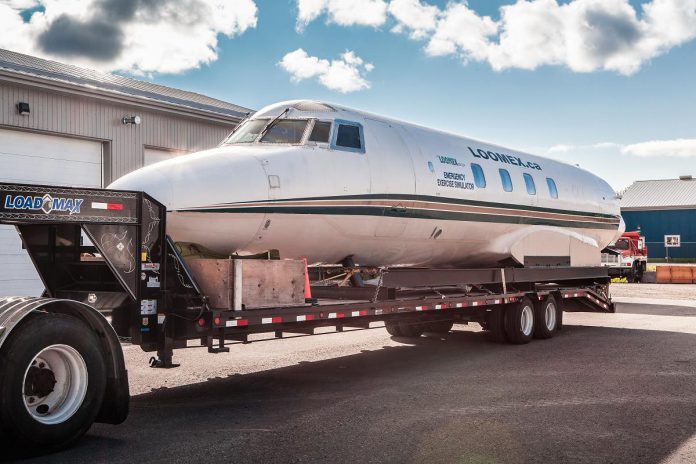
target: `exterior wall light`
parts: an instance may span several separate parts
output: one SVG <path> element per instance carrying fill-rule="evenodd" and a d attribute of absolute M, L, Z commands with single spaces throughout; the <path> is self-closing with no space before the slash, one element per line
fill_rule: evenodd
<path fill-rule="evenodd" d="M 122 124 L 127 125 L 131 124 L 132 125 L 137 125 L 141 124 L 141 117 L 139 116 L 134 116 L 136 115 L 128 117 L 129 116 L 124 116 L 122 119 Z"/>
<path fill-rule="evenodd" d="M 30 114 L 30 107 L 29 103 L 23 102 L 19 102 L 16 106 L 19 114 L 25 116 L 31 115 Z"/>

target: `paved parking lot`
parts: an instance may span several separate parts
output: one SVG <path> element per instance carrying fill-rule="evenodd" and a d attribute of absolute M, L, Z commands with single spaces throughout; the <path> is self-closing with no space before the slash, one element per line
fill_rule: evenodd
<path fill-rule="evenodd" d="M 566 314 L 566 329 L 553 339 L 522 346 L 496 345 L 476 326 L 458 326 L 446 337 L 424 337 L 417 340 L 391 339 L 383 328 L 232 346 L 231 354 L 209 355 L 202 349 L 175 352 L 182 367 L 172 370 L 152 370 L 147 367 L 148 356 L 135 347 L 125 347 L 133 394 L 130 419 L 121 426 L 96 425 L 76 448 L 39 460 L 43 462 L 226 462 L 230 463 L 299 462 L 533 463 L 582 462 L 621 463 L 696 462 L 696 303 L 693 286 L 679 288 L 658 301 L 650 291 L 642 299 L 640 286 L 622 286 L 618 291 L 618 314 Z"/>

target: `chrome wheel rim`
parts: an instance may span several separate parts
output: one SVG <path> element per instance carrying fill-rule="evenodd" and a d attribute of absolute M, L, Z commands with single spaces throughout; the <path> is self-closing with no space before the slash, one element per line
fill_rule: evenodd
<path fill-rule="evenodd" d="M 547 329 L 551 331 L 555 329 L 556 321 L 556 309 L 555 304 L 551 302 L 551 303 L 547 304 L 545 312 L 545 321 Z"/>
<path fill-rule="evenodd" d="M 533 319 L 533 310 L 531 306 L 524 306 L 521 312 L 521 327 L 523 335 L 528 336 L 532 334 L 534 320 Z"/>
<path fill-rule="evenodd" d="M 26 410 L 34 420 L 46 425 L 53 425 L 65 422 L 75 414 L 82 404 L 86 395 L 88 383 L 88 373 L 86 364 L 83 358 L 75 348 L 62 344 L 55 344 L 47 347 L 40 351 L 31 361 L 24 374 L 23 390 L 23 399 Z"/>

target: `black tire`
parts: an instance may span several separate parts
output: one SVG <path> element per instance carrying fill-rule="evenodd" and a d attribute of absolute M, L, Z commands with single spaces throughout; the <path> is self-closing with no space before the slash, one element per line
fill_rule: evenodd
<path fill-rule="evenodd" d="M 502 306 L 497 306 L 487 313 L 485 324 L 486 326 L 485 330 L 489 331 L 492 340 L 498 343 L 506 343 L 508 342 L 505 330 L 505 308 Z"/>
<path fill-rule="evenodd" d="M 38 314 L 21 323 L 12 333 L 0 351 L 0 433 L 15 444 L 18 450 L 28 449 L 30 453 L 55 451 L 70 446 L 85 434 L 94 421 L 101 407 L 105 392 L 106 374 L 104 357 L 96 334 L 76 318 L 60 314 Z M 69 352 L 77 352 L 84 362 L 84 382 L 72 382 L 72 385 L 86 385 L 82 402 L 75 400 L 75 413 L 66 413 L 65 419 L 55 424 L 45 424 L 33 417 L 25 405 L 25 374 L 38 354 L 49 356 L 42 350 L 55 346 L 64 347 Z M 42 383 L 44 391 L 55 389 L 55 375 L 52 381 L 49 376 L 48 383 Z M 40 412 L 39 407 L 49 408 L 44 404 L 35 409 Z M 34 401 L 34 395 L 27 400 Z M 50 413 L 44 416 L 50 419 Z M 39 388 L 32 384 L 32 388 Z"/>
<path fill-rule="evenodd" d="M 560 295 L 560 294 L 555 297 L 556 298 L 558 311 L 557 316 L 557 331 L 559 331 L 560 332 L 563 328 L 564 311 L 563 310 L 563 301 Z"/>
<path fill-rule="evenodd" d="M 636 268 L 635 279 L 635 283 L 642 283 L 643 281 L 644 274 L 646 270 L 646 263 L 642 262 L 640 262 Z"/>
<path fill-rule="evenodd" d="M 529 298 L 525 297 L 517 303 L 509 306 L 506 310 L 504 321 L 506 339 L 512 344 L 524 344 L 529 343 L 532 339 L 534 334 L 535 318 L 534 306 Z"/>
<path fill-rule="evenodd" d="M 541 339 L 547 339 L 552 338 L 554 334 L 558 329 L 558 319 L 559 309 L 554 297 L 550 294 L 544 301 L 536 301 L 534 305 L 535 315 L 535 319 L 534 338 Z"/>
<path fill-rule="evenodd" d="M 402 337 L 411 338 L 418 338 L 424 333 L 425 329 L 425 324 L 418 322 L 403 321 L 399 323 L 399 329 Z"/>
<path fill-rule="evenodd" d="M 400 337 L 404 335 L 401 333 L 400 326 L 398 321 L 385 321 L 385 327 L 387 331 L 391 336 L 396 337 Z"/>
<path fill-rule="evenodd" d="M 442 334 L 446 334 L 450 332 L 454 324 L 453 321 L 442 320 L 440 321 L 433 321 L 425 323 L 425 333 Z"/>

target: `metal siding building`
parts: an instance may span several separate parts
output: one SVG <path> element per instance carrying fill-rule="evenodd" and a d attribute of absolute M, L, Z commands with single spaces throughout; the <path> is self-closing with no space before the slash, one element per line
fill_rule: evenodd
<path fill-rule="evenodd" d="M 37 58 L 0 49 L 0 182 L 38 183 L 90 187 L 106 186 L 118 177 L 143 166 L 169 157 L 214 147 L 230 132 L 249 111 L 245 108 L 198 94 Z M 38 294 L 43 288 L 15 231 L 7 226 L 0 226 L 0 294 Z M 123 118 L 140 117 L 140 124 L 125 124 Z M 29 114 L 21 114 L 19 103 L 28 104 Z"/>
<path fill-rule="evenodd" d="M 176 153 L 196 151 L 216 146 L 250 110 L 198 94 L 174 89 L 154 84 L 36 58 L 0 49 L 0 128 L 91 140 L 102 144 L 103 185 L 108 185 L 111 181 L 144 165 L 145 147 Z M 122 124 L 123 116 L 140 115 L 142 122 L 139 126 Z M 20 102 L 28 102 L 31 111 L 29 115 L 20 115 L 16 106 Z"/>
<path fill-rule="evenodd" d="M 622 214 L 628 231 L 640 228 L 645 237 L 648 244 L 649 258 L 664 258 L 668 255 L 672 258 L 696 258 L 696 181 L 690 176 L 684 176 L 680 179 L 645 181 L 637 181 L 622 194 L 621 205 Z M 664 244 L 664 235 L 681 235 L 681 247 L 667 250 Z"/>

